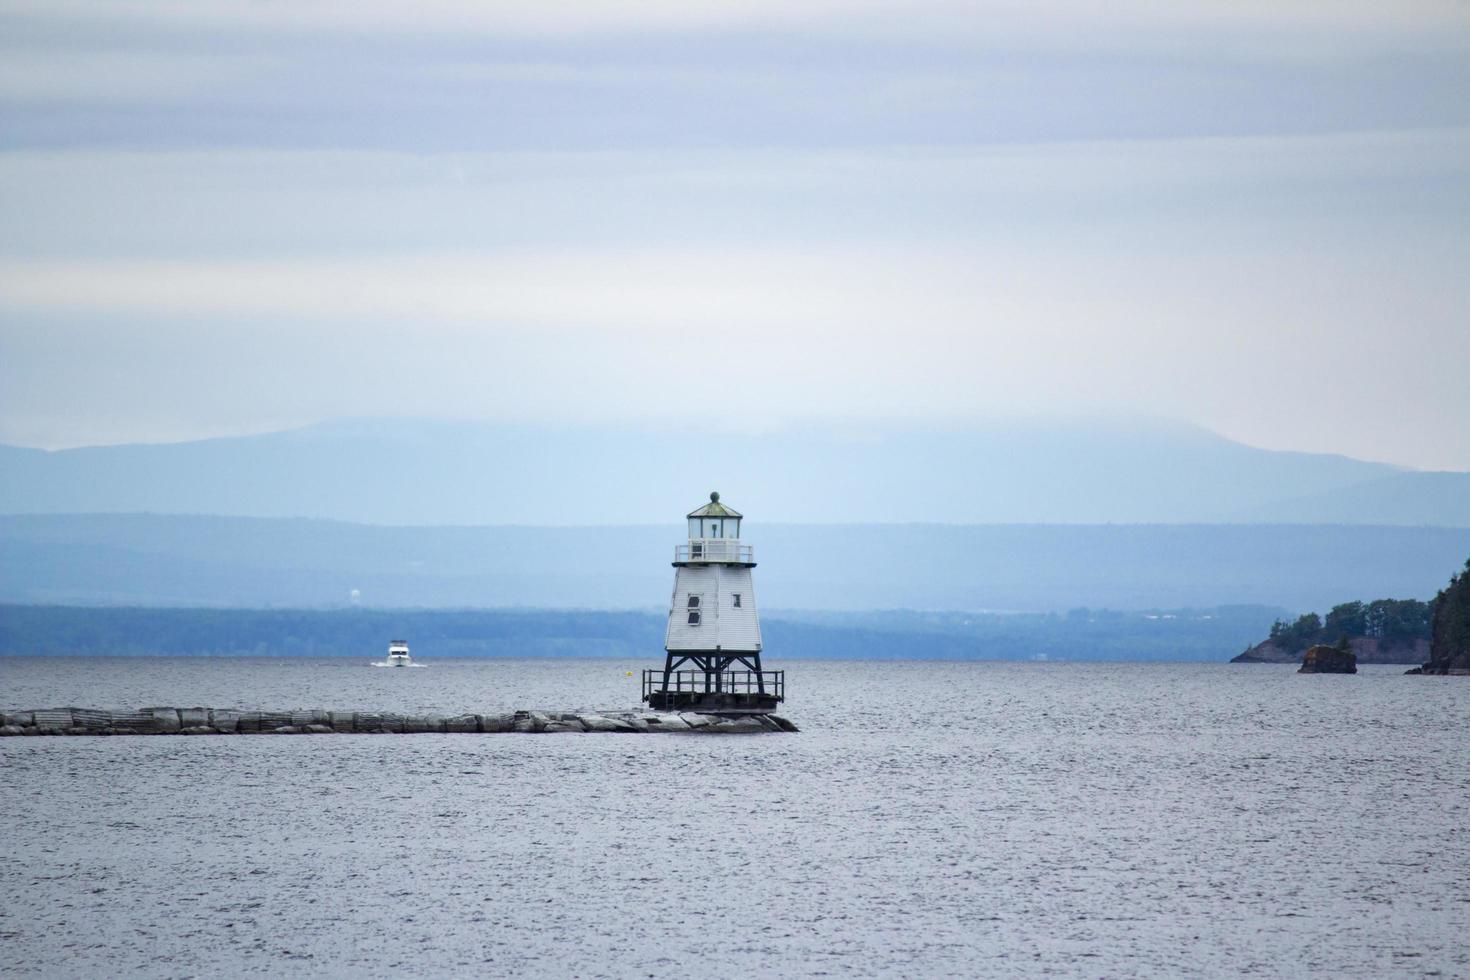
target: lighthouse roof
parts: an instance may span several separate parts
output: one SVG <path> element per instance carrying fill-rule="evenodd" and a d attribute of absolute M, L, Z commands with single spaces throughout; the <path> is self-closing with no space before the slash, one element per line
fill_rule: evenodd
<path fill-rule="evenodd" d="M 744 515 L 721 503 L 718 492 L 711 492 L 709 503 L 685 515 L 689 518 L 720 517 L 727 518 L 740 518 Z"/>

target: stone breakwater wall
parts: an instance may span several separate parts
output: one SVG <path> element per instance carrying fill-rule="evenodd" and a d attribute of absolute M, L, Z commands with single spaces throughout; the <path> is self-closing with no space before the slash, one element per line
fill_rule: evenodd
<path fill-rule="evenodd" d="M 643 733 L 660 732 L 752 734 L 766 732 L 794 732 L 798 730 L 788 719 L 772 714 L 738 715 L 635 711 L 561 712 L 527 710 L 500 714 L 412 715 L 384 712 L 308 710 L 278 712 L 204 708 L 151 707 L 132 711 L 111 711 L 70 707 L 0 712 L 0 736 L 72 735 L 104 736 L 121 735 L 308 734 L 529 733 L 586 732 Z"/>

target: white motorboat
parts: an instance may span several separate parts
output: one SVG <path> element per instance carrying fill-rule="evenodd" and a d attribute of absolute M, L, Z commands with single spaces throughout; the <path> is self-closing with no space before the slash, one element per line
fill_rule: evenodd
<path fill-rule="evenodd" d="M 413 666 L 408 644 L 401 640 L 392 640 L 389 646 L 386 662 L 387 666 L 398 667 Z"/>

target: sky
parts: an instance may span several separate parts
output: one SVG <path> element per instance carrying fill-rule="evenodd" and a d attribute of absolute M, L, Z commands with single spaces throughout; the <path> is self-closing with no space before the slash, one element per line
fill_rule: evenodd
<path fill-rule="evenodd" d="M 1001 417 L 1105 414 L 1186 420 L 1255 446 L 1340 453 L 1424 469 L 1470 469 L 1470 2 L 1252 2 L 768 2 L 230 2 L 0 0 L 0 442 L 47 448 L 262 432 L 337 418 L 407 417 L 758 432 L 801 426 L 961 426 Z"/>

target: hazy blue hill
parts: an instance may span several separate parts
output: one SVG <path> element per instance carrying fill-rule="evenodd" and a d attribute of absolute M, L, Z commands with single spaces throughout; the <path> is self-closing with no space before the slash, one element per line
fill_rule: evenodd
<path fill-rule="evenodd" d="M 851 610 L 918 609 L 1054 611 L 1083 606 L 1133 610 L 1256 603 L 1296 611 L 1329 608 L 1347 595 L 1429 599 L 1470 552 L 1470 529 L 1329 525 L 832 525 L 750 524 L 748 538 L 756 546 L 758 594 L 763 608 Z M 467 527 L 386 527 L 322 521 L 151 515 L 24 515 L 0 517 L 0 601 L 92 604 L 263 606 L 338 606 L 357 588 L 365 605 L 380 607 L 518 607 L 661 610 L 670 592 L 672 550 L 683 530 L 679 523 L 601 528 Z"/>
<path fill-rule="evenodd" d="M 1313 521 L 1328 523 L 1383 523 L 1458 526 L 1470 526 L 1470 474 L 1454 472 L 1417 472 L 1396 474 L 1379 479 L 1250 508 L 1237 515 L 1242 521 L 1296 523 Z"/>
<path fill-rule="evenodd" d="M 0 447 L 0 513 L 140 512 L 319 518 L 395 525 L 672 524 L 712 488 L 759 522 L 1141 523 L 1264 520 L 1470 525 L 1463 496 L 1435 489 L 1447 474 L 1418 474 L 1338 456 L 1264 451 L 1241 445 L 1192 426 L 1150 424 L 1035 424 L 953 431 L 917 430 L 846 435 L 821 430 L 745 436 L 718 431 L 647 432 L 553 429 L 481 424 L 382 421 L 333 424 L 274 434 L 166 445 L 136 445 L 47 452 Z M 1326 513 L 1293 503 L 1334 494 L 1341 503 Z M 1361 506 L 1351 491 L 1388 480 L 1387 490 L 1364 489 Z"/>

